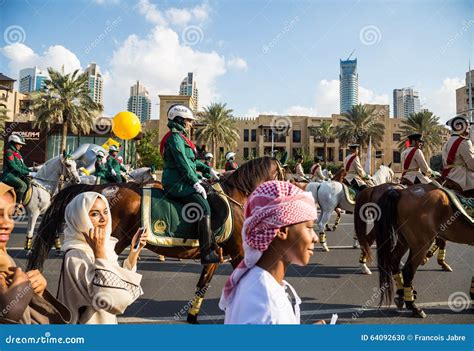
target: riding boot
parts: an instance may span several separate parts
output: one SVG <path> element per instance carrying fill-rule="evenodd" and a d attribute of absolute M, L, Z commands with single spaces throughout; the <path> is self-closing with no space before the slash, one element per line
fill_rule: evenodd
<path fill-rule="evenodd" d="M 212 239 L 213 235 L 211 227 L 211 219 L 209 215 L 207 215 L 202 217 L 200 221 L 198 226 L 199 238 L 200 250 L 201 264 L 205 265 L 210 264 L 221 263 L 223 260 L 222 256 L 222 252 L 219 252 L 219 249 Z"/>
<path fill-rule="evenodd" d="M 33 239 L 27 236 L 25 240 L 24 249 L 29 251 L 30 250 L 32 249 L 32 243 Z"/>

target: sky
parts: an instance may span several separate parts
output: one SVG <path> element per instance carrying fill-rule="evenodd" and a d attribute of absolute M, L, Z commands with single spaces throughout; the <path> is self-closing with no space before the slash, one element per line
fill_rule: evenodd
<path fill-rule="evenodd" d="M 428 108 L 444 121 L 455 114 L 455 89 L 463 85 L 474 50 L 474 2 L 455 0 L 401 0 L 397 1 L 329 0 L 194 1 L 146 0 L 0 0 L 0 72 L 18 80 L 20 68 L 36 66 L 42 68 L 51 67 L 69 72 L 75 69 L 85 69 L 90 62 L 96 62 L 104 76 L 104 115 L 112 116 L 126 108 L 131 86 L 138 80 L 147 87 L 153 101 L 152 118 L 158 118 L 158 94 L 177 94 L 181 80 L 190 72 L 195 72 L 198 85 L 200 109 L 214 102 L 224 102 L 239 117 L 254 117 L 260 114 L 327 116 L 339 112 L 339 59 L 358 58 L 359 102 L 389 104 L 392 112 L 392 95 L 395 88 L 411 87 L 419 92 L 422 108 Z"/>

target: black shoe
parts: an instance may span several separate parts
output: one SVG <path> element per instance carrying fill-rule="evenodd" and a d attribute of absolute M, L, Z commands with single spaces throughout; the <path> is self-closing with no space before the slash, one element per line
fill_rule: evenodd
<path fill-rule="evenodd" d="M 211 220 L 209 215 L 202 217 L 198 225 L 199 239 L 200 250 L 201 264 L 205 265 L 208 264 L 215 264 L 223 262 L 222 251 L 213 241 L 213 235 L 211 227 Z"/>

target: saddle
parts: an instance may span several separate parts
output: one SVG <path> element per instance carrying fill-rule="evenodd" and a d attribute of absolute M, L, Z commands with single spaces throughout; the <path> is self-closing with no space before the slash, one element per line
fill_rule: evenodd
<path fill-rule="evenodd" d="M 150 185 L 142 188 L 142 198 L 141 209 L 142 227 L 148 228 L 148 243 L 152 245 L 163 247 L 173 247 L 178 246 L 195 247 L 199 246 L 198 233 L 198 223 L 203 211 L 195 203 L 184 203 L 167 197 L 163 189 Z M 219 183 L 209 186 L 207 199 L 211 208 L 211 228 L 213 232 L 217 243 L 222 243 L 229 239 L 233 229 L 233 221 L 231 213 L 231 207 L 227 198 L 218 193 L 224 193 Z"/>
<path fill-rule="evenodd" d="M 346 200 L 349 204 L 354 205 L 355 205 L 356 196 L 358 195 L 359 191 L 359 190 L 353 187 L 345 185 L 347 184 L 343 182 L 342 182 L 344 193 Z"/>

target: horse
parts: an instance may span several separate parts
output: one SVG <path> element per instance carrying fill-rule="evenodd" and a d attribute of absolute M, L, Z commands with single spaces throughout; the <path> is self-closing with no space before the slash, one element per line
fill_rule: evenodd
<path fill-rule="evenodd" d="M 150 182 L 155 180 L 153 173 L 152 168 L 148 167 L 143 167 L 133 170 L 128 173 L 128 182 L 134 182 L 140 185 L 145 183 Z M 93 175 L 80 175 L 81 183 L 82 184 L 96 185 L 97 177 Z"/>
<path fill-rule="evenodd" d="M 77 195 L 83 192 L 90 191 L 102 192 L 105 190 L 109 193 L 113 191 L 113 204 L 111 201 L 112 229 L 112 235 L 118 239 L 115 249 L 118 255 L 131 244 L 131 240 L 141 224 L 141 189 L 136 183 L 122 183 L 120 184 L 88 185 L 79 184 L 71 186 L 58 193 L 55 197 L 50 208 L 45 213 L 37 236 L 33 244 L 33 252 L 28 261 L 28 269 L 41 269 L 50 249 L 61 226 L 67 204 Z M 257 186 L 266 181 L 273 180 L 284 180 L 284 175 L 279 161 L 267 156 L 248 161 L 232 172 L 221 178 L 220 183 L 224 192 L 230 203 L 234 225 L 232 234 L 226 242 L 220 244 L 223 250 L 224 256 L 230 256 L 230 263 L 234 269 L 243 258 L 243 251 L 241 231 L 243 224 L 243 207 L 247 199 Z M 198 323 L 197 319 L 202 301 L 209 284 L 219 264 L 204 265 L 196 288 L 195 296 L 187 318 L 188 323 Z M 160 255 L 182 259 L 199 259 L 199 247 L 160 247 L 147 244 L 146 248 Z"/>
<path fill-rule="evenodd" d="M 404 303 L 406 308 L 412 311 L 412 316 L 422 318 L 426 317 L 425 311 L 415 305 L 416 293 L 413 287 L 413 280 L 417 269 L 423 261 L 430 246 L 437 235 L 447 240 L 463 244 L 474 245 L 474 224 L 466 219 L 458 210 L 454 209 L 450 200 L 445 192 L 431 184 L 419 184 L 403 189 L 390 187 L 380 197 L 377 203 L 380 209 L 380 218 L 376 220 L 373 230 L 376 239 L 379 276 L 379 285 L 381 289 L 380 307 L 384 304 L 389 305 L 393 296 L 393 286 L 392 275 L 396 282 L 398 295 L 395 301 L 398 308 L 402 310 Z M 409 255 L 402 269 L 400 269 L 401 258 L 409 250 Z"/>
<path fill-rule="evenodd" d="M 311 185 L 311 182 L 306 189 L 312 193 L 316 203 L 318 204 L 321 210 L 321 214 L 317 223 L 316 224 L 317 230 L 319 231 L 320 241 L 324 251 L 329 251 L 329 250 L 326 240 L 325 229 L 332 213 L 334 211 L 338 208 L 354 214 L 354 205 L 348 202 L 344 193 L 343 183 L 331 180 Z M 389 166 L 381 165 L 372 178 L 375 185 L 391 182 L 394 178 L 394 172 Z M 340 212 L 336 212 L 337 216 L 333 230 L 335 230 L 340 222 L 341 218 Z M 354 241 L 354 247 L 358 247 L 356 241 Z"/>
<path fill-rule="evenodd" d="M 60 155 L 49 160 L 43 165 L 37 167 L 37 171 L 31 182 L 31 187 L 32 191 L 31 198 L 25 207 L 28 217 L 28 221 L 26 237 L 26 243 L 25 248 L 30 252 L 30 244 L 33 237 L 34 231 L 38 217 L 45 212 L 50 205 L 52 196 L 64 185 L 70 182 L 80 183 L 80 178 L 76 166 L 76 162 L 70 158 Z"/>

